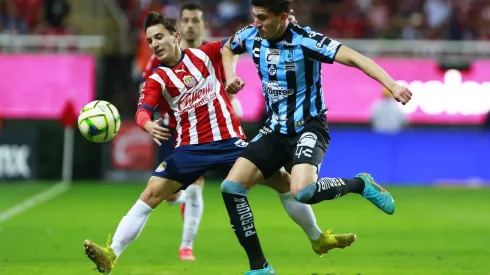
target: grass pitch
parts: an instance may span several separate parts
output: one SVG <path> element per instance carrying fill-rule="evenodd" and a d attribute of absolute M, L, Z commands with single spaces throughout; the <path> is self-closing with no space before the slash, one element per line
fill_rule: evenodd
<path fill-rule="evenodd" d="M 415 275 L 485 275 L 490 274 L 490 189 L 449 189 L 418 187 L 388 187 L 396 199 L 396 213 L 392 216 L 386 215 L 357 194 L 313 206 L 319 224 L 323 229 L 334 228 L 336 232 L 353 232 L 357 234 L 357 242 L 343 250 L 335 250 L 320 258 L 313 253 L 306 237 L 300 228 L 288 218 L 276 194 L 265 187 L 259 187 L 248 194 L 255 217 L 255 221 L 264 251 L 270 263 L 276 268 L 279 275 Z M 90 238 L 101 243 L 105 241 L 109 233 L 113 233 L 119 222 L 136 200 L 145 185 L 141 184 L 110 185 L 100 182 L 76 182 L 69 191 L 54 199 L 0 224 L 0 275 L 73 275 L 98 274 L 83 252 L 83 239 Z M 205 207 L 203 219 L 195 243 L 196 262 L 183 262 L 178 259 L 177 252 L 180 243 L 182 223 L 178 206 L 162 205 L 153 212 L 141 236 L 125 251 L 111 274 L 118 275 L 168 275 L 172 274 L 207 275 L 220 275 L 241 274 L 248 269 L 247 258 L 230 227 L 219 189 L 219 184 L 210 182 L 204 187 Z M 0 213 L 43 189 L 48 185 L 28 184 L 24 185 L 0 185 Z"/>

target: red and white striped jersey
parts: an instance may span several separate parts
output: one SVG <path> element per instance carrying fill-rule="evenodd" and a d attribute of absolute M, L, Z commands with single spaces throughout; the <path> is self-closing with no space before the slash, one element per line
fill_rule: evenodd
<path fill-rule="evenodd" d="M 157 66 L 159 66 L 161 61 L 154 55 L 152 55 L 146 65 L 142 74 L 142 77 L 143 83 L 152 75 Z M 161 115 L 161 116 L 163 120 L 163 124 L 171 128 L 175 128 L 176 124 L 175 119 L 169 115 L 169 113 L 162 108 L 164 107 L 160 107 Z M 159 104 L 159 106 L 163 106 L 165 104 Z"/>
<path fill-rule="evenodd" d="M 183 51 L 181 60 L 172 68 L 160 66 L 148 77 L 142 90 L 138 106 L 140 111 L 154 110 L 157 104 L 161 104 L 164 110 L 169 112 L 170 116 L 175 118 L 177 135 L 176 140 L 176 147 L 184 145 L 200 144 L 237 137 L 242 139 L 246 139 L 240 123 L 230 102 L 222 84 L 221 60 L 221 52 L 222 42 L 211 42 L 203 45 L 197 49 L 187 49 Z M 139 126 L 144 128 L 144 124 Z"/>

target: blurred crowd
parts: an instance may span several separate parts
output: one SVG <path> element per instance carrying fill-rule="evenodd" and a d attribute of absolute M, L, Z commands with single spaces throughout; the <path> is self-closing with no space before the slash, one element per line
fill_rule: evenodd
<path fill-rule="evenodd" d="M 374 38 L 397 39 L 439 39 L 462 40 L 490 40 L 490 0 L 299 0 L 293 0 L 293 8 L 300 25 L 308 26 L 329 36 L 337 38 Z M 66 22 L 70 12 L 70 2 L 83 0 L 0 0 L 0 33 L 26 34 L 30 33 L 43 34 L 69 34 L 76 33 Z M 207 10 L 208 36 L 215 37 L 229 36 L 242 26 L 253 22 L 249 0 L 199 0 L 200 4 Z M 144 17 L 148 11 L 154 10 L 173 17 L 178 17 L 180 5 L 187 0 L 113 0 L 122 8 L 129 20 L 134 33 L 140 31 Z"/>
<path fill-rule="evenodd" d="M 293 0 L 293 8 L 300 24 L 310 26 L 314 29 L 335 38 L 374 38 L 397 39 L 428 39 L 475 40 L 490 39 L 490 0 L 324 0 Z M 200 2 L 207 10 L 209 36 L 216 37 L 228 36 L 245 24 L 253 22 L 249 0 L 201 0 Z M 140 28 L 145 14 L 152 9 L 174 17 L 179 15 L 179 4 L 186 2 L 181 0 L 116 0 L 126 12 L 134 28 Z"/>
<path fill-rule="evenodd" d="M 59 35 L 72 34 L 76 32 L 66 23 L 70 12 L 70 1 L 66 0 L 0 0 L 0 34 L 40 34 Z"/>

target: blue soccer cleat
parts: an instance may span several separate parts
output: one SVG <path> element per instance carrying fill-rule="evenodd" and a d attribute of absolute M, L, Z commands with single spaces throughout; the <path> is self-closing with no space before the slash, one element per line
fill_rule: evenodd
<path fill-rule="evenodd" d="M 254 270 L 249 271 L 244 274 L 246 275 L 275 275 L 277 274 L 275 270 L 272 266 L 269 265 L 267 268 Z"/>
<path fill-rule="evenodd" d="M 368 200 L 384 212 L 390 215 L 395 212 L 395 207 L 394 200 L 390 193 L 385 189 L 375 182 L 371 175 L 366 173 L 360 173 L 354 178 L 360 178 L 365 182 L 365 186 L 363 191 L 362 196 Z"/>

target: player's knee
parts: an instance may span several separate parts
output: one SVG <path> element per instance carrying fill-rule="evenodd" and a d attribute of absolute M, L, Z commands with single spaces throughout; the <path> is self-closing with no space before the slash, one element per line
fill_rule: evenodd
<path fill-rule="evenodd" d="M 179 189 L 180 185 L 179 183 L 161 178 L 152 176 L 149 180 L 148 185 L 140 196 L 140 199 L 146 203 L 151 207 L 154 208 L 157 206 L 168 197 Z"/>
<path fill-rule="evenodd" d="M 290 191 L 290 175 L 283 169 L 285 168 L 281 168 L 280 170 L 275 173 L 264 182 L 263 185 L 265 185 L 273 189 L 279 193 L 281 194 L 286 193 Z"/>
<path fill-rule="evenodd" d="M 188 187 L 187 188 L 185 192 L 187 197 L 187 198 L 196 200 L 199 196 L 202 196 L 202 187 L 196 184 L 192 184 Z"/>
<path fill-rule="evenodd" d="M 244 196 L 247 196 L 248 192 L 248 189 L 242 185 L 236 182 L 228 180 L 224 180 L 221 185 L 221 189 L 222 193 L 226 193 Z"/>
<path fill-rule="evenodd" d="M 193 184 L 194 185 L 200 186 L 202 188 L 204 185 L 205 181 L 203 176 L 199 177 Z"/>
<path fill-rule="evenodd" d="M 303 188 L 298 188 L 298 186 L 293 187 L 291 191 L 292 194 L 294 199 L 302 203 L 307 203 L 310 201 L 314 194 L 316 189 L 316 184 L 311 184 Z"/>

